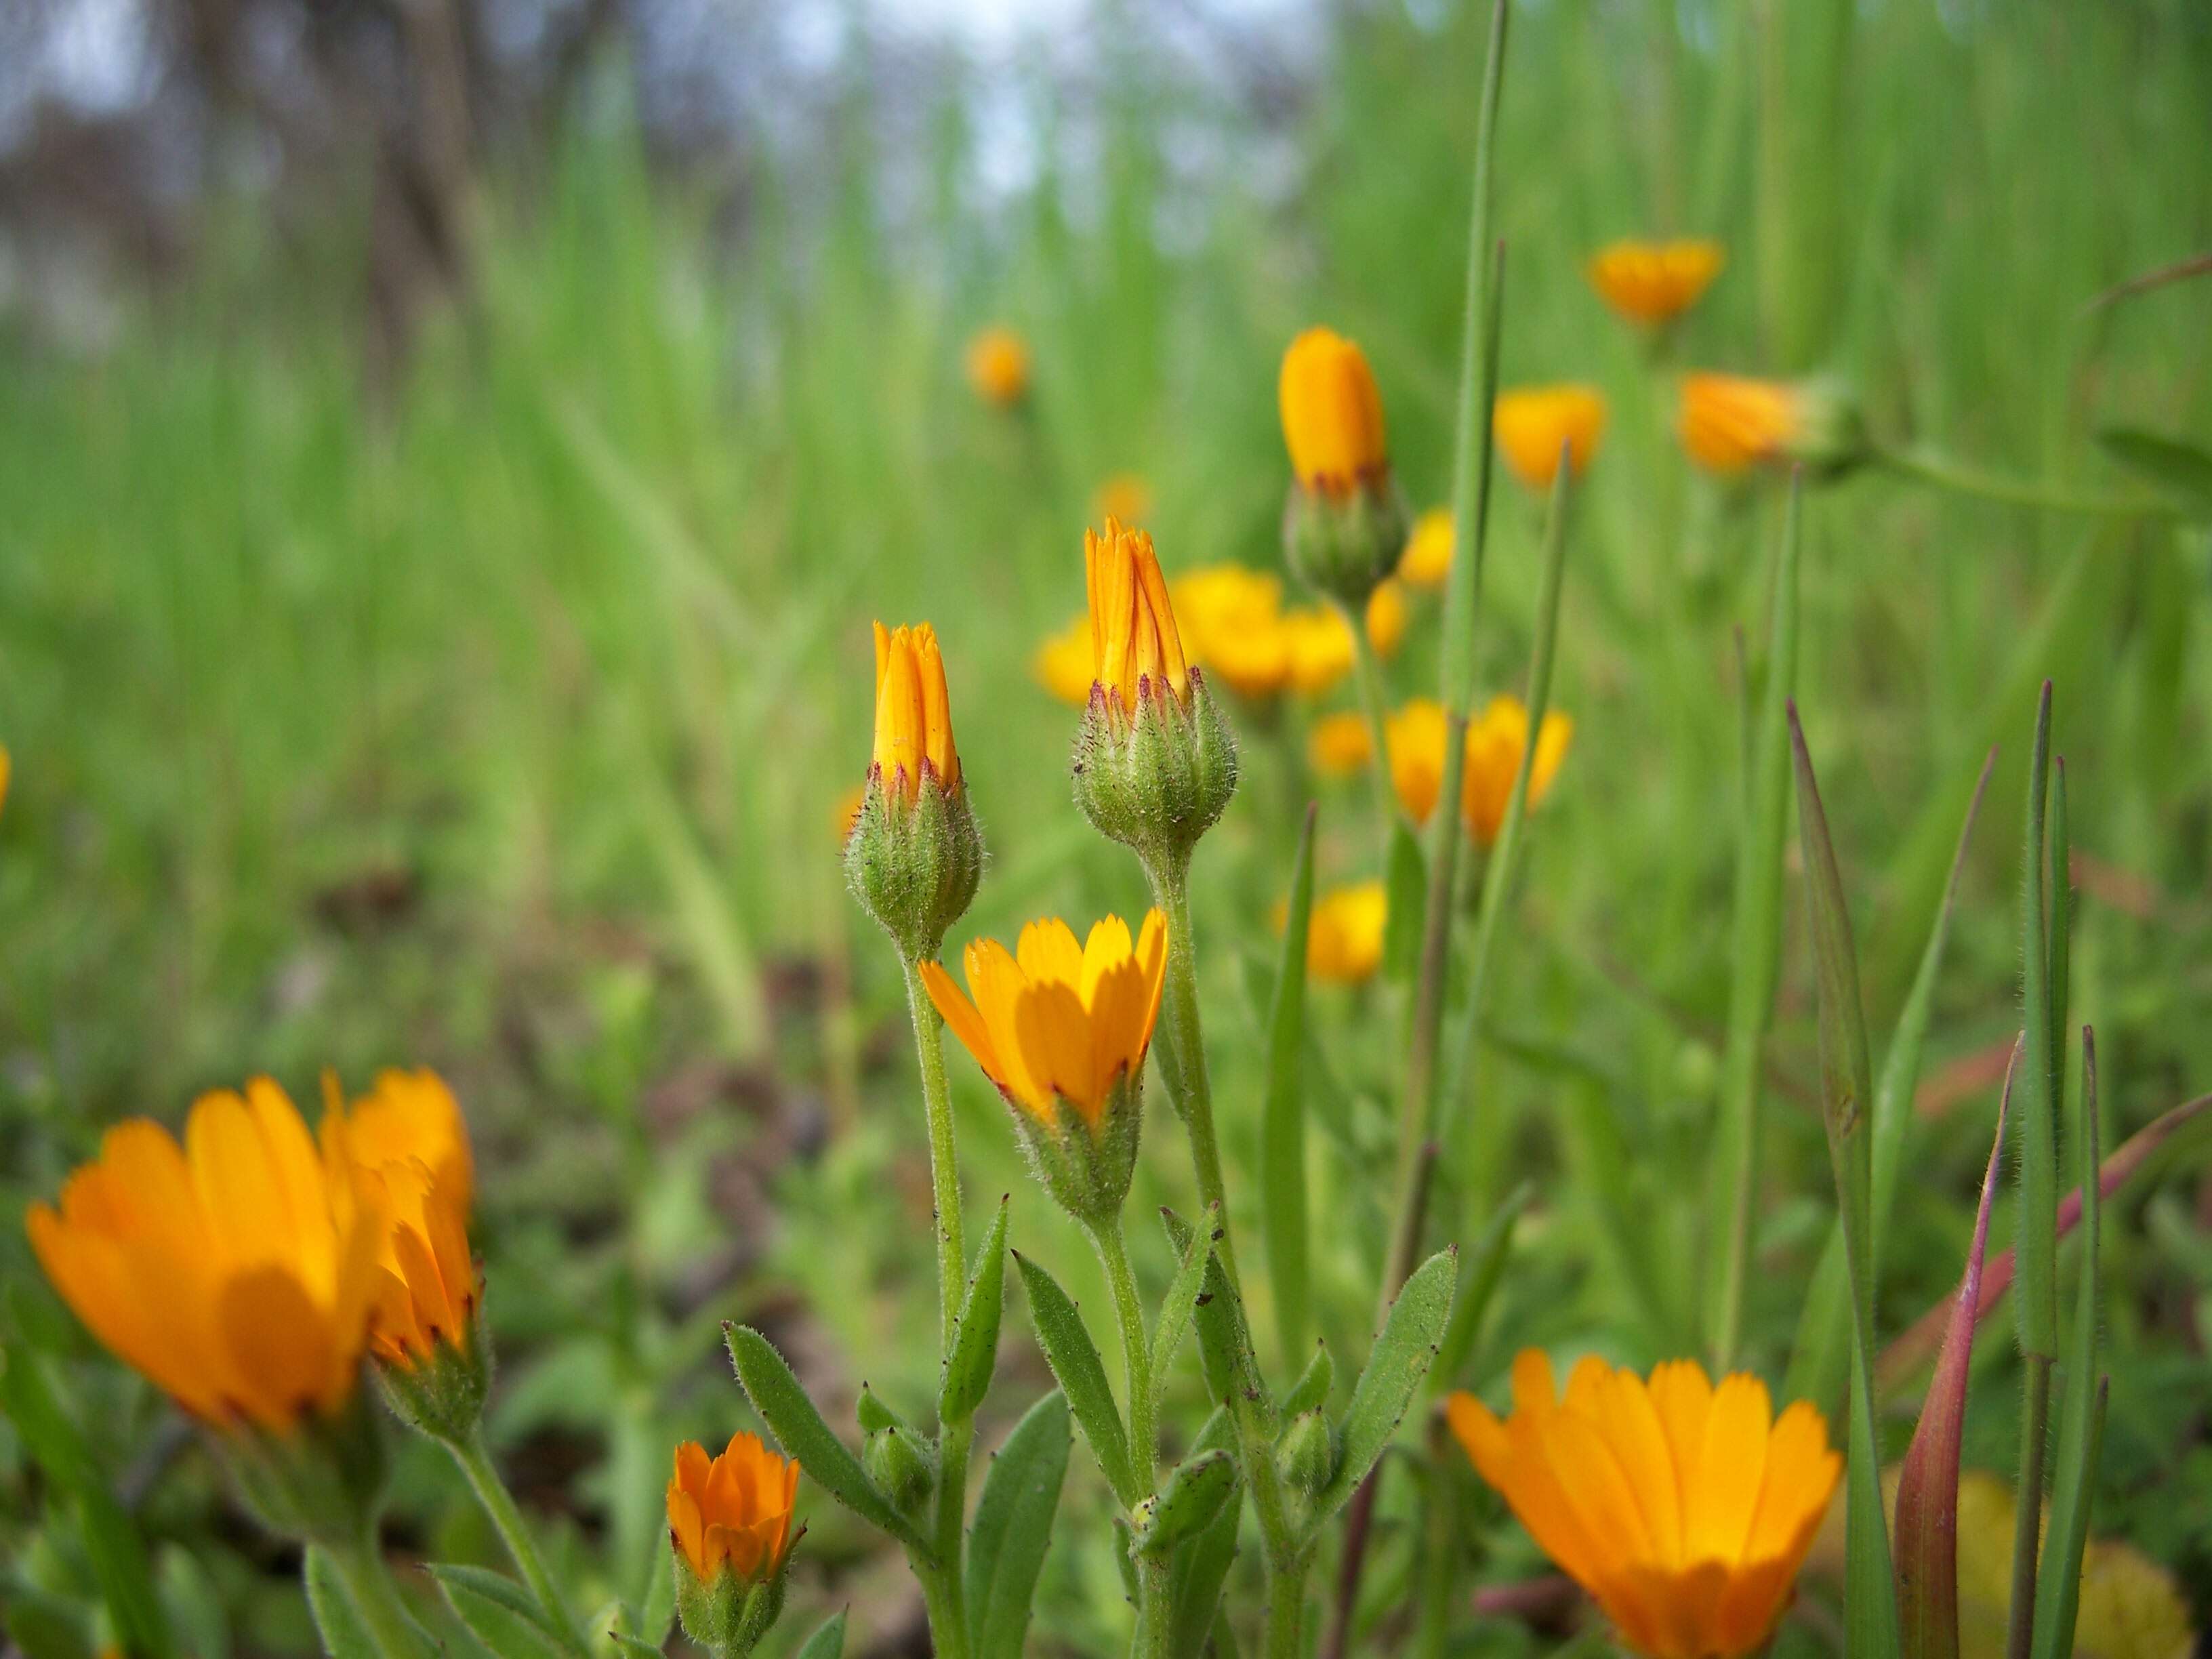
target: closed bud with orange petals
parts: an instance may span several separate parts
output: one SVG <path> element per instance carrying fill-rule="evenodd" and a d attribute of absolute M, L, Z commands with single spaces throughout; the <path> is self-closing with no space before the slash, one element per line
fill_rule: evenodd
<path fill-rule="evenodd" d="M 770 1451 L 758 1437 L 741 1431 L 714 1458 L 696 1441 L 678 1447 L 665 1500 L 676 1578 L 678 1610 L 686 1634 L 718 1659 L 742 1659 L 751 1652 L 782 1611 L 787 1559 L 796 1539 L 790 1528 L 800 1465 Z"/>
<path fill-rule="evenodd" d="M 1654 242 L 1624 240 L 1608 245 L 1592 258 L 1587 271 L 1592 285 L 1610 307 L 1626 320 L 1649 326 L 1668 324 L 1696 303 L 1725 264 L 1724 250 L 1716 242 L 1696 240 Z"/>
<path fill-rule="evenodd" d="M 1775 1417 L 1765 1385 L 1750 1374 L 1732 1374 L 1716 1386 L 1694 1360 L 1663 1363 L 1646 1379 L 1589 1356 L 1577 1363 L 1560 1399 L 1548 1358 L 1529 1349 L 1512 1366 L 1513 1413 L 1502 1421 L 1471 1394 L 1455 1394 L 1447 1403 L 1448 1421 L 1477 1469 L 1501 1493 L 1540 1547 L 1599 1604 L 1626 1646 L 1649 1659 L 1737 1659 L 1762 1650 L 1772 1634 L 1843 1471 L 1820 1413 L 1801 1401 Z"/>
<path fill-rule="evenodd" d="M 386 1218 L 376 1203 L 364 1200 L 343 1145 L 327 1135 L 319 1147 L 286 1093 L 269 1079 L 255 1079 L 242 1094 L 217 1091 L 193 1104 L 182 1146 L 161 1126 L 140 1119 L 108 1130 L 99 1158 L 71 1175 L 56 1206 L 33 1203 L 27 1221 L 33 1249 L 53 1285 L 100 1340 L 210 1429 L 248 1500 L 273 1529 L 305 1538 L 348 1540 L 381 1491 L 382 1448 L 358 1389 Z"/>
<path fill-rule="evenodd" d="M 1229 723 L 1203 672 L 1187 655 L 1173 604 L 1149 535 L 1109 519 L 1103 533 L 1085 531 L 1085 550 L 1094 678 L 1077 744 L 1073 771 L 1077 800 L 1100 832 L 1133 848 L 1149 865 L 1186 858 L 1199 838 L 1218 817 L 1235 789 L 1237 753 Z"/>
<path fill-rule="evenodd" d="M 1160 1006 L 1168 952 L 1164 916 L 1157 908 L 1147 914 L 1133 941 L 1125 921 L 1110 915 L 1094 925 L 1082 945 L 1065 922 L 1052 917 L 1025 927 L 1012 952 L 994 939 L 974 940 L 964 951 L 965 994 L 939 963 L 922 964 L 923 982 L 939 1012 L 1006 1101 L 1036 1174 L 1058 1201 L 1079 1220 L 1104 1223 L 1118 1212 L 1128 1191 L 1139 1139 L 1141 1073 Z"/>
<path fill-rule="evenodd" d="M 1602 393 L 1594 387 L 1572 384 L 1514 388 L 1499 393 L 1493 410 L 1494 439 L 1510 471 L 1530 489 L 1547 492 L 1554 482 L 1562 453 L 1567 456 L 1571 475 L 1579 477 L 1595 453 L 1607 424 L 1607 405 Z"/>
<path fill-rule="evenodd" d="M 1855 402 L 1839 382 L 1827 380 L 1784 381 L 1698 372 L 1682 377 L 1678 429 L 1686 452 L 1701 467 L 1725 477 L 1739 475 L 1754 467 L 1802 465 L 1823 477 L 1838 476 L 1865 459 L 1869 453 L 1863 426 Z"/>
<path fill-rule="evenodd" d="M 846 873 L 855 895 L 910 962 L 934 955 L 945 931 L 969 904 L 981 878 L 982 841 L 968 800 L 953 736 L 945 674 L 936 635 L 927 623 L 888 630 L 878 622 L 875 626 L 875 736 L 865 792 L 845 845 Z"/>
<path fill-rule="evenodd" d="M 1285 549 L 1291 567 L 1303 580 L 1355 612 L 1395 563 L 1406 538 L 1405 514 L 1390 473 L 1382 399 L 1366 358 L 1356 343 L 1319 326 L 1298 335 L 1285 354 L 1279 382 L 1279 413 L 1294 476 L 1283 521 Z"/>

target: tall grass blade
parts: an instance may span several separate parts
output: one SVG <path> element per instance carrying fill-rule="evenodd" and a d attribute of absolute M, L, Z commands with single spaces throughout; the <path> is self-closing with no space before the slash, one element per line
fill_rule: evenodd
<path fill-rule="evenodd" d="M 1814 775 L 1793 700 L 1787 711 L 1797 787 L 1801 836 L 1816 966 L 1823 1109 L 1844 1233 L 1852 1325 L 1846 1524 L 1845 1646 L 1855 1659 L 1885 1659 L 1899 1652 L 1900 1637 L 1885 1515 L 1872 1370 L 1874 1300 L 1871 1272 L 1871 1171 L 1868 1109 L 1870 1068 L 1850 921 Z"/>
<path fill-rule="evenodd" d="M 1907 1659 L 1956 1659 L 1960 1650 L 1957 1565 L 1958 1484 L 1974 1329 L 1994 1193 L 1997 1184 L 2012 1083 L 2021 1056 L 2017 1042 L 2008 1073 L 1964 1273 L 1951 1310 L 1941 1354 L 1903 1465 L 1896 1502 L 1896 1573 L 1903 1650 Z"/>
<path fill-rule="evenodd" d="M 1707 1243 L 1707 1330 L 1716 1370 L 1727 1369 L 1738 1347 L 1748 1261 L 1751 1211 L 1758 1170 L 1759 1088 L 1763 1047 L 1773 1000 L 1780 947 L 1784 851 L 1787 833 L 1790 780 L 1786 707 L 1794 692 L 1798 651 L 1798 578 L 1802 538 L 1802 479 L 1793 479 L 1783 536 L 1777 550 L 1762 703 L 1754 735 L 1750 817 L 1741 828 L 1733 900 L 1729 1005 L 1710 1212 L 1716 1219 L 1717 1235 Z"/>
<path fill-rule="evenodd" d="M 1262 1231 L 1275 1299 L 1278 1332 L 1285 1368 L 1297 1366 L 1307 1344 L 1310 1325 L 1309 1219 L 1302 1079 L 1308 941 L 1314 881 L 1315 807 L 1308 805 L 1297 844 L 1280 960 L 1271 1010 L 1261 1129 L 1261 1184 Z"/>

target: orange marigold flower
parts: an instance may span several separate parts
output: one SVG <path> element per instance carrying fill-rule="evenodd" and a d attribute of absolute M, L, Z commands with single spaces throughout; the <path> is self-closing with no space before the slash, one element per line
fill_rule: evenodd
<path fill-rule="evenodd" d="M 1281 634 L 1287 647 L 1289 682 L 1302 693 L 1319 696 L 1332 689 L 1352 671 L 1356 659 L 1356 642 L 1342 613 L 1332 607 L 1299 607 L 1283 615 Z M 1364 627 L 1370 644 L 1382 659 L 1392 657 L 1402 642 L 1410 618 L 1403 585 L 1393 578 L 1378 585 L 1369 597 L 1364 612 Z"/>
<path fill-rule="evenodd" d="M 1368 721 L 1358 714 L 1346 711 L 1329 714 L 1316 722 L 1309 738 L 1309 757 L 1315 769 L 1324 776 L 1340 778 L 1354 775 L 1370 765 L 1374 747 Z"/>
<path fill-rule="evenodd" d="M 1316 896 L 1310 918 L 1307 963 L 1309 975 L 1316 980 L 1350 984 L 1362 982 L 1371 977 L 1381 966 L 1388 911 L 1387 892 L 1383 882 L 1372 880 L 1343 886 Z"/>
<path fill-rule="evenodd" d="M 701 1443 L 688 1441 L 677 1448 L 665 1503 L 673 1544 L 694 1575 L 703 1583 L 712 1583 L 726 1567 L 748 1583 L 773 1578 L 781 1571 L 793 1540 L 790 1529 L 800 1465 L 769 1449 L 757 1436 L 742 1431 L 732 1436 L 722 1455 L 711 1458 Z"/>
<path fill-rule="evenodd" d="M 963 954 L 969 993 L 962 992 L 940 963 L 922 963 L 924 983 L 942 1017 L 1003 1095 L 1042 1125 L 1058 1127 L 1063 1101 L 1095 1132 L 1117 1083 L 1140 1072 L 1158 1013 L 1167 957 L 1164 916 L 1157 908 L 1146 914 L 1134 943 L 1124 921 L 1111 915 L 1094 925 L 1081 946 L 1066 924 L 1056 917 L 1033 921 L 1023 929 L 1013 953 L 990 938 L 972 941 Z"/>
<path fill-rule="evenodd" d="M 1607 420 L 1607 404 L 1601 391 L 1583 384 L 1517 387 L 1498 394 L 1492 416 L 1494 438 L 1510 470 L 1531 490 L 1547 490 L 1553 485 L 1562 449 L 1567 450 L 1571 474 L 1579 477 L 1595 450 Z"/>
<path fill-rule="evenodd" d="M 11 775 L 11 761 L 9 752 L 5 744 L 0 744 L 0 807 L 3 807 Z"/>
<path fill-rule="evenodd" d="M 1691 240 L 1656 243 L 1623 239 L 1601 250 L 1591 260 L 1587 271 L 1593 287 L 1614 311 L 1626 319 L 1648 325 L 1668 322 L 1695 304 L 1726 263 L 1724 251 L 1716 241 Z"/>
<path fill-rule="evenodd" d="M 1281 584 L 1278 579 L 1235 564 L 1222 564 L 1185 574 L 1170 585 L 1174 611 L 1192 659 L 1244 696 L 1261 700 L 1281 691 L 1291 673 L 1291 654 L 1280 614 Z"/>
<path fill-rule="evenodd" d="M 289 1432 L 311 1413 L 334 1414 L 353 1393 L 366 1340 L 386 1222 L 373 1206 L 360 1203 L 343 1139 L 326 1133 L 319 1149 L 289 1098 L 273 1080 L 255 1079 L 245 1091 L 207 1093 L 191 1107 L 183 1145 L 150 1120 L 130 1120 L 106 1132 L 99 1159 L 77 1170 L 63 1187 L 58 1208 L 33 1203 L 27 1226 L 40 1264 L 64 1300 L 111 1351 L 208 1424 Z"/>
<path fill-rule="evenodd" d="M 1358 344 L 1322 326 L 1300 333 L 1286 351 L 1279 373 L 1279 401 L 1284 433 L 1294 472 L 1306 489 L 1340 497 L 1380 476 L 1387 463 L 1386 430 L 1381 397 L 1367 361 Z"/>
<path fill-rule="evenodd" d="M 1712 471 L 1725 474 L 1738 473 L 1755 465 L 1786 460 L 1808 426 L 1802 387 L 1796 383 L 1698 372 L 1682 377 L 1679 428 L 1683 445 L 1692 459 Z"/>
<path fill-rule="evenodd" d="M 1086 702 L 1095 678 L 1091 623 L 1087 615 L 1077 617 L 1066 628 L 1045 638 L 1032 655 L 1030 665 L 1034 678 L 1055 698 L 1079 708 Z"/>
<path fill-rule="evenodd" d="M 1801 1401 L 1774 1418 L 1766 1386 L 1750 1374 L 1732 1374 L 1715 1387 L 1694 1360 L 1663 1363 L 1645 1380 L 1590 1356 L 1577 1363 L 1562 1400 L 1555 1396 L 1553 1370 L 1542 1352 L 1523 1350 L 1512 1367 L 1513 1413 L 1503 1422 L 1470 1394 L 1455 1393 L 1447 1403 L 1449 1423 L 1482 1476 L 1500 1491 L 1539 1546 L 1597 1601 L 1628 1647 L 1650 1659 L 1736 1659 L 1759 1650 L 1771 1634 L 1843 1470 L 1820 1412 Z"/>
<path fill-rule="evenodd" d="M 909 805 L 918 797 L 926 772 L 948 792 L 957 792 L 960 781 L 944 667 L 934 630 L 927 623 L 887 631 L 879 621 L 874 626 L 876 670 L 876 714 L 872 763 L 887 798 Z"/>
<path fill-rule="evenodd" d="M 1006 408 L 1019 403 L 1025 397 L 1030 380 L 1031 359 L 1029 347 L 1020 333 L 1003 325 L 984 327 L 971 337 L 965 352 L 965 368 L 970 384 L 980 397 L 997 407 Z"/>
<path fill-rule="evenodd" d="M 1154 498 L 1150 482 L 1142 475 L 1130 471 L 1112 474 L 1099 484 L 1093 496 L 1094 514 L 1103 520 L 1111 519 L 1128 525 L 1151 517 Z"/>
<path fill-rule="evenodd" d="M 1095 680 L 1109 696 L 1120 697 L 1125 717 L 1133 718 L 1139 708 L 1139 683 L 1141 679 L 1188 703 L 1190 678 L 1175 613 L 1150 535 L 1109 519 L 1103 534 L 1085 529 L 1085 555 Z"/>
<path fill-rule="evenodd" d="M 1494 842 L 1502 827 L 1505 810 L 1528 740 L 1528 711 L 1517 698 L 1500 695 L 1470 720 L 1467 732 L 1462 798 L 1462 817 L 1470 834 L 1483 846 Z M 1385 734 L 1393 785 L 1401 805 L 1416 823 L 1425 823 L 1436 806 L 1443 781 L 1446 720 L 1443 706 L 1430 699 L 1414 699 L 1388 717 Z M 1529 782 L 1528 809 L 1534 811 L 1545 797 L 1571 743 L 1573 724 L 1570 716 L 1547 712 L 1540 732 Z"/>
<path fill-rule="evenodd" d="M 1437 507 L 1422 514 L 1415 523 L 1397 567 L 1397 577 L 1412 586 L 1432 590 L 1443 586 L 1451 564 L 1455 542 L 1452 516 L 1449 508 Z"/>

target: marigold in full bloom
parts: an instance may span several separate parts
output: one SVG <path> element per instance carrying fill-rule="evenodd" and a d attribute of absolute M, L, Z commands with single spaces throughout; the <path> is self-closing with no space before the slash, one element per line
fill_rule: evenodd
<path fill-rule="evenodd" d="M 732 1437 L 723 1452 L 712 1459 L 700 1443 L 688 1441 L 678 1447 L 665 1500 L 672 1542 L 686 1565 L 702 1583 L 711 1583 L 726 1568 L 744 1583 L 757 1583 L 777 1576 L 793 1541 L 790 1530 L 800 1465 L 769 1449 L 757 1436 L 741 1431 Z"/>
<path fill-rule="evenodd" d="M 354 1392 L 368 1336 L 386 1219 L 374 1205 L 361 1203 L 343 1140 L 326 1132 L 319 1149 L 290 1098 L 266 1078 L 201 1097 L 189 1113 L 183 1146 L 155 1122 L 131 1119 L 106 1132 L 99 1159 L 77 1170 L 63 1187 L 58 1208 L 34 1202 L 27 1217 L 31 1242 L 44 1270 L 64 1299 L 106 1346 L 198 1418 L 220 1428 L 249 1425 L 283 1435 L 313 1414 L 334 1415 Z"/>
<path fill-rule="evenodd" d="M 1006 408 L 1018 404 L 1026 395 L 1030 378 L 1031 358 L 1029 347 L 1020 333 L 1006 325 L 993 325 L 980 330 L 969 342 L 965 354 L 965 369 L 972 387 L 981 398 L 997 407 Z"/>
<path fill-rule="evenodd" d="M 1285 612 L 1280 626 L 1288 650 L 1289 681 L 1298 691 L 1313 696 L 1327 693 L 1352 672 L 1357 659 L 1357 644 L 1342 612 L 1332 607 L 1306 606 Z M 1364 629 L 1377 656 L 1388 660 L 1402 642 L 1410 619 L 1402 583 L 1389 579 L 1375 587 L 1364 607 Z"/>
<path fill-rule="evenodd" d="M 1452 514 L 1448 507 L 1436 507 L 1422 514 L 1415 523 L 1397 566 L 1397 575 L 1403 581 L 1415 587 L 1431 590 L 1441 588 L 1447 580 L 1452 560 L 1455 541 Z"/>
<path fill-rule="evenodd" d="M 1528 740 L 1528 711 L 1518 698 L 1501 694 L 1468 721 L 1462 797 L 1462 817 L 1471 836 L 1485 847 L 1496 841 Z M 1388 717 L 1385 732 L 1392 782 L 1403 808 L 1417 823 L 1425 823 L 1436 807 L 1443 781 L 1446 719 L 1443 706 L 1430 699 L 1414 699 Z M 1528 787 L 1528 810 L 1534 811 L 1545 797 L 1571 743 L 1574 722 L 1564 714 L 1548 712 L 1539 733 Z"/>
<path fill-rule="evenodd" d="M 1045 638 L 1032 655 L 1030 665 L 1034 679 L 1054 697 L 1079 708 L 1087 702 L 1095 678 L 1091 621 L 1087 615 L 1076 617 L 1066 628 Z"/>
<path fill-rule="evenodd" d="M 1586 385 L 1565 384 L 1510 389 L 1498 394 L 1493 416 L 1493 433 L 1498 446 L 1511 471 L 1529 489 L 1547 491 L 1554 480 L 1562 448 L 1567 451 L 1571 475 L 1579 477 L 1596 449 L 1607 420 L 1607 404 L 1601 391 Z"/>
<path fill-rule="evenodd" d="M 963 955 L 969 990 L 963 994 L 940 963 L 922 963 L 923 979 L 933 1001 L 963 1044 L 1008 1101 L 1047 1127 L 1060 1124 L 1063 1103 L 1095 1132 L 1118 1083 L 1140 1072 L 1158 1012 L 1167 957 L 1164 916 L 1154 908 L 1145 918 L 1134 942 L 1124 921 L 1110 915 L 1093 926 L 1084 945 L 1058 917 L 1032 921 L 1022 930 L 1015 952 L 990 938 L 971 941 Z"/>
<path fill-rule="evenodd" d="M 1356 985 L 1371 978 L 1382 963 L 1388 911 L 1387 892 L 1383 882 L 1370 880 L 1340 887 L 1315 896 L 1310 920 L 1307 961 L 1309 975 L 1321 981 Z"/>
<path fill-rule="evenodd" d="M 1368 720 L 1358 713 L 1341 711 L 1328 714 L 1316 721 L 1309 738 L 1309 758 L 1315 769 L 1325 777 L 1341 778 L 1355 775 L 1370 764 L 1374 749 Z"/>
<path fill-rule="evenodd" d="M 1820 1413 L 1807 1402 L 1793 1403 L 1776 1419 L 1765 1385 L 1750 1374 L 1731 1374 L 1715 1387 L 1694 1360 L 1660 1364 L 1648 1381 L 1588 1356 L 1571 1373 L 1564 1399 L 1556 1397 L 1553 1367 L 1542 1352 L 1524 1350 L 1512 1366 L 1513 1413 L 1502 1421 L 1471 1394 L 1455 1393 L 1447 1403 L 1448 1421 L 1480 1474 L 1501 1492 L 1538 1545 L 1596 1601 L 1627 1646 L 1650 1659 L 1736 1659 L 1759 1650 L 1771 1635 L 1843 1470 Z"/>
<path fill-rule="evenodd" d="M 1355 343 L 1323 326 L 1300 333 L 1285 354 L 1279 382 L 1279 404 L 1286 445 L 1296 477 L 1304 488 L 1323 495 L 1340 496 L 1376 478 L 1387 465 L 1386 431 L 1381 396 L 1364 355 Z"/>
<path fill-rule="evenodd" d="M 1692 239 L 1657 243 L 1623 239 L 1607 246 L 1593 257 L 1587 270 L 1590 283 L 1609 307 L 1626 319 L 1647 325 L 1667 323 L 1693 306 L 1723 269 L 1726 256 L 1719 243 Z"/>
<path fill-rule="evenodd" d="M 927 623 L 888 631 L 879 621 L 874 624 L 876 672 L 876 710 L 872 763 L 887 797 L 911 805 L 927 775 L 948 791 L 957 792 L 960 780 L 944 667 L 934 630 Z"/>

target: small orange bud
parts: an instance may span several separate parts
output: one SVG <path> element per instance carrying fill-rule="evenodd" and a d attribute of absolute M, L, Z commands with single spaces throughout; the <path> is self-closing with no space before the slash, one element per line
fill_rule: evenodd
<path fill-rule="evenodd" d="M 1008 326 L 994 325 L 981 329 L 971 338 L 965 353 L 965 368 L 970 384 L 980 397 L 995 406 L 1006 409 L 1019 403 L 1026 395 L 1030 378 L 1030 352 L 1022 336 Z"/>
<path fill-rule="evenodd" d="M 1084 543 L 1095 682 L 1120 700 L 1125 716 L 1133 717 L 1138 709 L 1140 678 L 1187 702 L 1189 696 L 1188 670 L 1174 611 L 1150 535 L 1109 519 L 1103 535 L 1085 529 Z"/>
<path fill-rule="evenodd" d="M 947 792 L 957 792 L 960 781 L 944 667 L 933 629 L 927 623 L 887 631 L 879 621 L 874 626 L 876 664 L 876 718 L 872 762 L 887 797 L 910 805 L 920 792 L 926 771 Z"/>
<path fill-rule="evenodd" d="M 757 1437 L 741 1431 L 732 1436 L 722 1455 L 711 1458 L 698 1442 L 685 1442 L 675 1450 L 673 1474 L 666 1489 L 665 1507 L 672 1540 L 685 1563 L 702 1583 L 710 1584 L 726 1567 L 744 1583 L 773 1579 L 781 1571 L 791 1544 L 790 1526 L 800 1465 L 770 1451 Z"/>
<path fill-rule="evenodd" d="M 1387 464 L 1386 431 L 1381 397 L 1366 360 L 1358 345 L 1326 328 L 1316 327 L 1299 335 L 1286 351 L 1280 370 L 1279 399 L 1285 437 L 1295 474 L 1308 490 L 1340 497 L 1377 477 Z"/>
<path fill-rule="evenodd" d="M 1616 313 L 1630 321 L 1648 325 L 1668 322 L 1694 305 L 1725 264 L 1725 253 L 1718 243 L 1706 240 L 1680 240 L 1658 243 L 1625 240 L 1610 244 L 1592 258 L 1587 271 L 1593 287 Z"/>
<path fill-rule="evenodd" d="M 1498 394 L 1493 414 L 1493 434 L 1498 448 L 1516 476 L 1532 490 L 1547 491 L 1553 483 L 1562 450 L 1566 450 L 1572 475 L 1579 477 L 1594 453 L 1606 426 L 1608 410 L 1603 394 L 1592 386 L 1574 384 L 1516 388 Z"/>

